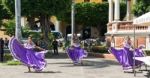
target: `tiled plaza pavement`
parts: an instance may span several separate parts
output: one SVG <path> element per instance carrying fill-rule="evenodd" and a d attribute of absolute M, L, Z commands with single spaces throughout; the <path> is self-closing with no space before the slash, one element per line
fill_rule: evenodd
<path fill-rule="evenodd" d="M 0 65 L 0 78 L 147 78 L 147 72 L 145 71 L 142 72 L 144 73 L 137 73 L 137 75 L 138 76 L 134 77 L 133 73 L 125 73 L 122 71 L 122 67 L 116 62 L 113 60 L 108 60 L 100 58 L 95 58 L 91 57 L 84 59 L 84 66 L 73 66 L 73 63 L 72 65 L 71 60 L 66 57 L 64 58 L 60 58 L 61 55 L 60 55 L 56 57 L 48 58 L 46 59 L 48 64 L 46 68 L 45 68 L 43 72 L 39 73 L 32 72 L 30 73 L 27 72 L 27 67 L 23 66 L 24 65 L 12 66 L 4 65 Z"/>

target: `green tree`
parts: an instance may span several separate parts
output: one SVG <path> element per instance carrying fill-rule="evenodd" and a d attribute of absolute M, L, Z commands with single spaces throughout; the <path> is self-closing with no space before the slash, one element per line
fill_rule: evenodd
<path fill-rule="evenodd" d="M 7 35 L 12 36 L 12 35 L 15 35 L 15 19 L 12 19 L 12 20 L 7 20 L 7 22 L 4 23 L 3 25 L 4 25 L 5 29 L 7 30 L 5 31 Z M 39 33 L 31 32 L 29 31 L 29 27 L 26 26 L 21 28 L 21 32 L 24 38 L 27 38 L 28 36 L 32 36 L 35 37 L 36 36 L 36 37 L 39 37 L 40 34 Z M 38 35 L 37 34 L 38 34 Z M 36 35 L 37 35 L 37 36 Z"/>
<path fill-rule="evenodd" d="M 4 25 L 6 29 L 6 31 L 5 31 L 7 35 L 11 35 L 10 36 L 15 34 L 15 20 L 9 20 L 5 23 L 4 24 Z"/>
<path fill-rule="evenodd" d="M 107 29 L 107 26 L 106 26 L 108 22 L 108 6 L 109 6 L 107 2 L 99 3 L 92 3 L 86 2 L 84 3 L 77 3 L 75 6 L 75 21 L 76 25 L 81 25 L 85 27 L 90 26 L 90 27 L 93 26 L 97 27 L 99 30 L 100 35 L 103 36 Z M 125 17 L 126 11 L 126 5 L 125 3 L 121 3 L 121 20 Z M 67 15 L 66 13 L 66 17 L 65 22 L 66 20 L 69 24 L 70 22 L 70 18 L 72 17 L 68 16 L 71 12 L 72 11 L 68 11 Z"/>
<path fill-rule="evenodd" d="M 135 16 L 139 16 L 147 12 L 150 12 L 150 0 L 137 0 L 136 4 L 134 5 L 132 10 Z"/>
<path fill-rule="evenodd" d="M 0 1 L 0 27 L 2 25 L 2 21 L 3 19 L 7 19 L 11 17 L 11 15 L 9 11 L 8 12 L 8 8 L 7 10 L 2 3 L 2 1 Z"/>
<path fill-rule="evenodd" d="M 57 16 L 57 18 L 61 19 L 61 18 L 64 14 L 67 9 L 70 8 L 71 2 L 71 0 L 21 0 L 21 12 L 22 14 L 20 15 L 27 17 L 30 24 L 31 23 L 33 26 L 36 21 L 35 22 L 34 18 L 38 18 L 39 19 L 38 22 L 40 22 L 41 26 L 40 24 L 45 39 L 48 39 L 48 34 L 50 31 L 50 25 L 51 23 L 49 19 L 51 18 L 49 17 L 53 15 Z M 14 0 L 5 0 L 5 2 L 10 11 L 14 14 Z"/>

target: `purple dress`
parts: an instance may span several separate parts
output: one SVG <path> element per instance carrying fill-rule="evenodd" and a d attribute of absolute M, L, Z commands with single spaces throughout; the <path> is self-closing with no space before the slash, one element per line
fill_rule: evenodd
<path fill-rule="evenodd" d="M 75 64 L 81 63 L 81 60 L 85 57 L 87 57 L 87 52 L 78 45 L 80 44 L 75 44 L 74 46 L 67 49 L 67 53 L 70 58 L 73 62 Z"/>
<path fill-rule="evenodd" d="M 132 69 L 134 65 L 134 61 L 133 58 L 135 53 L 135 57 L 143 57 L 144 55 L 142 50 L 140 49 L 142 48 L 138 48 L 134 50 L 136 51 L 134 53 L 131 49 L 130 51 L 131 46 L 129 44 L 125 43 L 124 46 L 124 48 L 122 49 L 118 49 L 120 50 L 113 48 L 115 47 L 110 47 L 109 49 L 111 53 L 115 56 L 118 62 L 122 65 L 124 71 L 125 70 Z M 139 66 L 143 63 L 142 62 L 138 61 L 135 61 L 135 66 Z"/>
<path fill-rule="evenodd" d="M 42 71 L 45 67 L 47 63 L 44 58 L 46 57 L 44 57 L 46 52 L 46 51 L 37 52 L 36 53 L 30 45 L 27 46 L 31 48 L 26 48 L 19 43 L 16 38 L 11 38 L 10 42 L 9 43 L 9 48 L 11 52 L 12 56 L 21 62 L 25 65 L 29 67 L 31 67 L 36 71 Z"/>

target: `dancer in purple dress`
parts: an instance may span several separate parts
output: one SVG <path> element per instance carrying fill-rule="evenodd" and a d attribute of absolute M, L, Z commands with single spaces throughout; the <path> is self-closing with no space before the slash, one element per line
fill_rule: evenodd
<path fill-rule="evenodd" d="M 20 42 L 17 42 L 19 41 L 15 38 L 11 38 L 10 42 L 9 43 L 9 48 L 14 58 L 18 60 L 24 64 L 24 65 L 28 67 L 29 72 L 31 71 L 30 68 L 32 68 L 36 71 L 42 71 L 45 67 L 47 63 L 46 64 L 45 58 L 44 56 L 47 51 L 38 47 L 35 45 L 34 44 L 32 41 L 31 37 L 29 37 L 28 40 L 28 42 L 23 45 L 25 46 L 22 46 Z M 37 52 L 33 49 L 36 48 L 38 48 L 42 51 Z"/>
<path fill-rule="evenodd" d="M 73 38 L 73 45 L 69 48 L 67 50 L 68 55 L 73 62 L 75 64 L 73 65 L 82 64 L 82 59 L 85 57 L 87 57 L 87 52 L 83 49 L 80 47 L 79 39 L 78 38 L 76 34 L 75 34 Z"/>
<path fill-rule="evenodd" d="M 134 65 L 134 61 L 133 58 L 135 53 L 135 56 L 142 57 L 144 56 L 140 53 L 140 50 L 143 48 L 139 48 L 134 50 L 132 46 L 130 37 L 128 36 L 123 44 L 124 48 L 123 46 L 123 49 L 115 49 L 114 47 L 110 47 L 109 50 L 116 58 L 118 61 L 122 66 L 124 71 L 132 69 L 130 70 L 132 70 Z M 135 61 L 135 66 L 137 66 L 141 65 L 141 62 Z"/>

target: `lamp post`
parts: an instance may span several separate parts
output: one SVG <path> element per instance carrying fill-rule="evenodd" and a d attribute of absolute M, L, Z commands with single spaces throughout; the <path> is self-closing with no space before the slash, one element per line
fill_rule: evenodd
<path fill-rule="evenodd" d="M 71 35 L 72 33 L 71 38 L 71 46 L 73 43 L 73 37 L 74 31 L 75 29 L 74 30 L 75 20 L 74 22 L 75 18 L 74 19 L 75 15 L 75 12 L 74 14 L 75 10 L 75 0 L 72 0 L 71 11 Z"/>
<path fill-rule="evenodd" d="M 21 1 L 19 0 L 15 0 L 15 19 L 16 23 L 15 32 L 15 36 L 17 40 L 20 40 L 22 38 L 21 33 Z"/>

